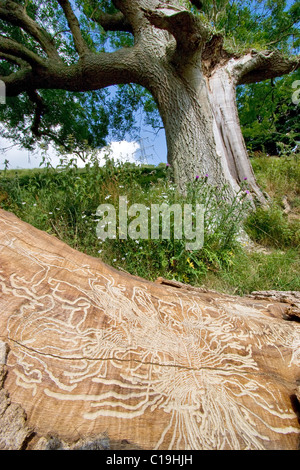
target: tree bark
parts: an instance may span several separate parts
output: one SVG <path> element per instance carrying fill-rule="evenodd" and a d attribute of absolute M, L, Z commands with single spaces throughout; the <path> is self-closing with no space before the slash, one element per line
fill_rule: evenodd
<path fill-rule="evenodd" d="M 225 65 L 216 68 L 208 80 L 208 86 L 213 118 L 213 128 L 217 154 L 221 156 L 221 160 L 227 180 L 235 192 L 239 189 L 240 185 L 243 181 L 247 180 L 247 186 L 253 196 L 255 201 L 264 204 L 266 200 L 264 195 L 258 186 L 256 180 L 242 133 L 238 114 L 236 98 L 236 81 L 234 76 L 230 74 L 229 68 Z"/>
<path fill-rule="evenodd" d="M 299 293 L 290 292 L 288 296 L 255 292 L 254 298 L 230 296 L 160 279 L 155 284 L 118 271 L 96 259 L 74 250 L 55 238 L 30 226 L 0 209 L 0 426 L 0 449 L 102 449 L 199 450 L 246 449 L 293 450 L 299 447 L 299 401 L 300 329 L 298 313 Z"/>
<path fill-rule="evenodd" d="M 163 121 L 166 134 L 168 153 L 168 162 L 172 166 L 176 182 L 183 193 L 188 184 L 195 180 L 196 176 L 206 177 L 208 183 L 220 187 L 228 185 L 227 196 L 233 196 L 240 190 L 241 184 L 247 180 L 247 185 L 250 192 L 249 199 L 262 204 L 266 203 L 266 198 L 257 184 L 245 144 L 240 125 L 236 101 L 236 83 L 224 66 L 216 68 L 211 76 L 206 76 L 202 71 L 201 65 L 186 67 L 184 73 L 175 75 L 173 70 L 160 70 L 159 77 L 153 86 L 154 71 L 150 73 L 152 84 L 147 83 L 155 98 Z"/>

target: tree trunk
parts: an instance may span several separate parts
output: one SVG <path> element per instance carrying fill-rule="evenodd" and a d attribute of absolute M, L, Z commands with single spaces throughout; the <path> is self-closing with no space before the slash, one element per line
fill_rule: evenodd
<path fill-rule="evenodd" d="M 213 118 L 213 128 L 217 152 L 221 157 L 222 166 L 227 180 L 233 189 L 237 190 L 242 182 L 247 180 L 247 185 L 255 201 L 264 204 L 266 200 L 260 188 L 258 187 L 241 130 L 236 100 L 236 85 L 234 79 L 224 66 L 216 69 L 212 75 L 208 80 L 208 86 Z"/>
<path fill-rule="evenodd" d="M 299 374 L 300 356 L 299 293 L 279 294 L 255 293 L 254 298 L 230 296 L 160 279 L 154 283 L 119 272 L 96 259 L 75 251 L 57 239 L 22 222 L 13 215 L 0 209 L 0 449 L 147 449 L 152 450 L 297 449 L 299 445 Z"/>
<path fill-rule="evenodd" d="M 221 187 L 228 184 L 228 195 L 234 196 L 246 179 L 250 194 L 249 198 L 254 202 L 265 203 L 265 198 L 256 181 L 241 131 L 237 108 L 235 83 L 224 67 L 217 68 L 210 77 L 206 77 L 199 67 L 187 67 L 183 74 L 175 74 L 174 71 L 166 73 L 164 78 L 160 72 L 160 81 L 156 83 L 152 90 L 156 100 L 165 128 L 168 152 L 168 162 L 172 165 L 176 182 L 181 190 L 185 191 L 187 184 L 195 180 L 196 176 L 207 177 L 209 183 Z"/>

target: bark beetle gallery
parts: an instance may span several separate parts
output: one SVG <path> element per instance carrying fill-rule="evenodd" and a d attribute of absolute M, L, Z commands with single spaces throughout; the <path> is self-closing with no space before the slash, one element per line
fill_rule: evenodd
<path fill-rule="evenodd" d="M 174 170 L 175 180 L 184 192 L 187 183 L 199 175 L 209 174 L 209 181 L 217 184 L 228 183 L 228 193 L 235 193 L 246 176 L 252 196 L 264 203 L 264 196 L 256 183 L 240 128 L 235 97 L 236 85 L 247 84 L 286 74 L 300 67 L 299 57 L 286 58 L 278 49 L 258 51 L 250 49 L 243 53 L 229 52 L 224 46 L 224 37 L 220 34 L 214 34 L 199 15 L 192 13 L 186 6 L 187 2 L 176 0 L 161 2 L 157 0 L 113 0 L 117 12 L 110 14 L 102 12 L 100 7 L 86 10 L 85 14 L 108 31 L 125 31 L 134 35 L 134 45 L 109 53 L 92 51 L 84 37 L 78 20 L 68 0 L 58 0 L 72 34 L 78 60 L 68 66 L 60 54 L 53 36 L 28 15 L 25 7 L 13 1 L 0 1 L 0 19 L 14 26 L 20 27 L 38 46 L 34 51 L 6 35 L 0 38 L 0 57 L 15 64 L 16 72 L 2 78 L 6 85 L 8 95 L 16 95 L 26 91 L 36 103 L 36 119 L 34 125 L 36 132 L 43 112 L 38 90 L 49 88 L 83 92 L 107 87 L 111 85 L 134 83 L 142 85 L 151 92 L 157 104 L 165 128 L 168 150 L 168 160 Z M 200 9 L 202 2 L 192 2 Z"/>
<path fill-rule="evenodd" d="M 243 298 L 203 290 L 162 280 L 154 283 L 117 271 L 96 259 L 75 251 L 55 238 L 20 221 L 13 215 L 0 210 L 0 355 L 7 374 L 0 396 L 0 405 L 6 412 L 0 416 L 0 447 L 21 448 L 27 436 L 31 436 L 27 448 L 47 448 L 49 436 L 56 436 L 63 448 L 75 448 L 82 437 L 106 448 L 120 448 L 126 441 L 129 448 L 155 450 L 225 449 L 294 449 L 298 448 L 300 431 L 297 414 L 300 348 L 299 299 L 292 293 L 284 293 L 272 299 L 272 294 L 262 293 Z M 12 404 L 7 407 L 8 397 Z"/>

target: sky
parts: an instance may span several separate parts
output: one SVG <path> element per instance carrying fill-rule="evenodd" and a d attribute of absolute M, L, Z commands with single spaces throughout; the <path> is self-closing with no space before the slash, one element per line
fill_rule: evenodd
<path fill-rule="evenodd" d="M 110 156 L 117 161 L 127 161 L 157 165 L 161 162 L 167 162 L 167 151 L 164 131 L 162 130 L 157 134 L 151 129 L 147 129 L 142 132 L 139 141 L 128 141 L 124 140 L 119 142 L 111 142 L 109 148 L 102 149 L 99 153 L 99 159 L 101 163 L 105 163 L 104 155 L 110 152 Z M 12 146 L 12 142 L 6 139 L 0 139 L 0 170 L 5 169 L 5 160 L 8 160 L 9 164 L 8 169 L 26 169 L 39 168 L 43 158 L 42 151 L 36 152 L 31 152 L 16 145 Z M 55 168 L 60 162 L 61 156 L 58 155 L 52 147 L 47 153 L 47 158 Z M 84 164 L 79 158 L 77 161 L 79 167 L 84 166 Z"/>

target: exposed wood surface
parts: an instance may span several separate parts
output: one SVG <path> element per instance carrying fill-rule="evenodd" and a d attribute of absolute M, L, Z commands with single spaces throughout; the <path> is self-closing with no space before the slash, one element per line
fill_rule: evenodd
<path fill-rule="evenodd" d="M 300 429 L 298 418 L 299 400 L 300 325 L 293 314 L 293 302 L 287 303 L 283 294 L 277 298 L 259 295 L 244 298 L 169 285 L 163 282 L 152 283 L 112 269 L 100 261 L 72 249 L 57 239 L 26 224 L 13 215 L 0 210 L 0 363 L 2 378 L 0 382 L 0 426 L 2 403 L 13 407 L 21 435 L 13 435 L 10 429 L 0 431 L 0 447 L 5 448 L 75 448 L 93 445 L 97 448 L 187 449 L 298 449 Z"/>

